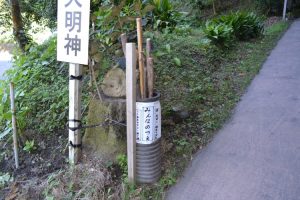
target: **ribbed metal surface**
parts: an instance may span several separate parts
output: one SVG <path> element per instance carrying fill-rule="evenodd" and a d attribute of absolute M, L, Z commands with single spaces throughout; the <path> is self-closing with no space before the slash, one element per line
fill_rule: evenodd
<path fill-rule="evenodd" d="M 160 139 L 155 142 L 151 144 L 138 144 L 137 142 L 136 151 L 137 155 L 136 156 L 136 162 L 137 178 L 137 182 L 140 183 L 154 183 L 160 179 L 161 175 L 161 141 Z"/>

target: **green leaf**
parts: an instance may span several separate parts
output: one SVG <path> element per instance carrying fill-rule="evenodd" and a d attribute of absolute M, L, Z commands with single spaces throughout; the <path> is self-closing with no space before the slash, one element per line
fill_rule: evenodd
<path fill-rule="evenodd" d="M 7 129 L 3 132 L 0 134 L 0 140 L 1 140 L 10 133 L 12 129 L 10 128 Z"/>
<path fill-rule="evenodd" d="M 171 45 L 169 44 L 167 44 L 166 47 L 167 52 L 170 54 L 171 52 Z"/>
<path fill-rule="evenodd" d="M 177 57 L 175 57 L 174 60 L 175 64 L 180 67 L 181 67 L 182 64 L 180 59 Z"/>

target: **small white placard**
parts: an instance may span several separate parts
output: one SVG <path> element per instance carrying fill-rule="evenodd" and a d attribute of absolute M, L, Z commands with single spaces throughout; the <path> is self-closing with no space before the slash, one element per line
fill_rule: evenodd
<path fill-rule="evenodd" d="M 160 102 L 158 101 L 156 102 L 145 103 L 137 102 L 136 105 L 136 139 L 137 143 L 142 144 L 151 144 L 155 142 L 157 140 L 161 138 L 161 109 Z"/>
<path fill-rule="evenodd" d="M 57 60 L 60 61 L 78 64 L 88 65 L 88 56 L 89 34 L 89 29 L 90 7 L 90 0 L 58 0 L 58 16 L 57 39 Z"/>

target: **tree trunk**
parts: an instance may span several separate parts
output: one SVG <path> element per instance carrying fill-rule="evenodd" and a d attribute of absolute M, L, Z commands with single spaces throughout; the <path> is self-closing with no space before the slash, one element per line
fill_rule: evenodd
<path fill-rule="evenodd" d="M 21 14 L 20 5 L 18 0 L 11 0 L 11 6 L 12 16 L 13 28 L 14 36 L 20 48 L 23 52 L 25 52 L 25 48 L 28 43 L 29 43 L 29 39 L 25 32 L 24 27 L 24 26 Z"/>

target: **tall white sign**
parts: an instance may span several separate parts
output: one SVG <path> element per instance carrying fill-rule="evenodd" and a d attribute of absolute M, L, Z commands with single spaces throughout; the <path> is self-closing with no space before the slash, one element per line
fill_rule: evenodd
<path fill-rule="evenodd" d="M 57 40 L 57 60 L 65 62 L 88 65 L 88 56 L 89 34 L 89 29 L 90 7 L 90 0 L 58 0 L 58 17 Z"/>

